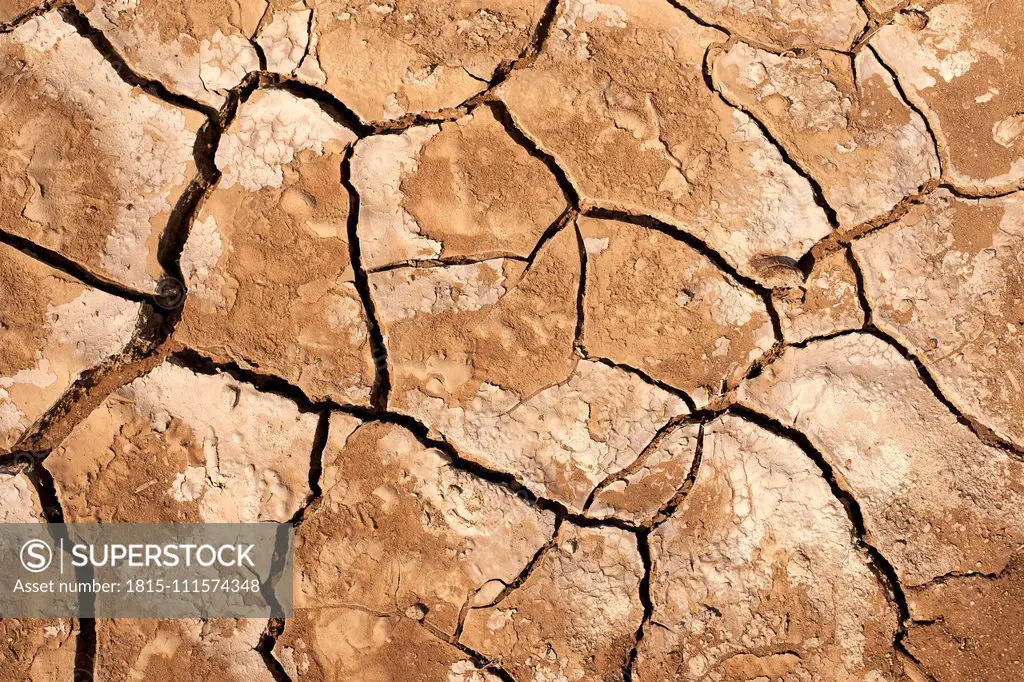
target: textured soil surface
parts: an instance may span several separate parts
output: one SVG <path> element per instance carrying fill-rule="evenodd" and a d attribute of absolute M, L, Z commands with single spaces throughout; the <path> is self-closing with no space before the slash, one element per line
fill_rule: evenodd
<path fill-rule="evenodd" d="M 289 619 L 0 620 L 0 682 L 223 680 L 229 682 L 1019 682 L 1024 679 L 1024 108 L 1024 23 L 1015 0 L 301 0 L 0 0 L 0 522 L 295 522 L 295 616 Z"/>

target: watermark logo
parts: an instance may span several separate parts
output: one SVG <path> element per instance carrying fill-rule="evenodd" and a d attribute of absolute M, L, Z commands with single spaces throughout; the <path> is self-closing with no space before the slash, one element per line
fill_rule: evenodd
<path fill-rule="evenodd" d="M 23 568 L 32 573 L 40 573 L 48 569 L 52 563 L 53 557 L 53 551 L 49 544 L 39 539 L 30 539 L 21 546 L 20 558 Z"/>
<path fill-rule="evenodd" d="M 287 618 L 293 610 L 293 525 L 261 522 L 257 523 L 160 524 L 87 523 L 83 524 L 0 523 L 0 615 L 13 618 L 64 617 L 95 618 L 187 618 L 208 617 L 241 618 Z"/>
<path fill-rule="evenodd" d="M 172 311 L 178 309 L 183 305 L 187 291 L 187 288 L 183 282 L 173 277 L 165 276 L 160 279 L 157 286 L 154 298 L 155 304 L 160 308 L 166 311 Z"/>

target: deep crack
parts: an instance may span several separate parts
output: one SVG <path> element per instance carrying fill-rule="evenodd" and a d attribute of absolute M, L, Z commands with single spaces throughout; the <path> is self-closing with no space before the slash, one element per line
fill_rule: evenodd
<path fill-rule="evenodd" d="M 259 390 L 292 401 L 301 412 L 318 415 L 308 466 L 309 495 L 291 519 L 297 526 L 322 500 L 323 456 L 329 440 L 331 414 L 340 413 L 407 429 L 420 445 L 440 451 L 449 467 L 514 494 L 528 506 L 555 516 L 554 532 L 490 604 L 472 605 L 481 584 L 462 605 L 454 636 L 420 622 L 432 635 L 457 648 L 477 666 L 506 681 L 514 678 L 503 666 L 458 642 L 471 609 L 493 607 L 523 586 L 557 542 L 564 522 L 587 528 L 618 529 L 632 534 L 644 569 L 638 595 L 643 611 L 622 676 L 632 682 L 642 641 L 656 622 L 651 586 L 655 569 L 649 535 L 677 513 L 695 484 L 704 455 L 705 424 L 729 413 L 794 444 L 815 466 L 849 519 L 853 543 L 862 550 L 900 620 L 893 645 L 898 653 L 925 670 L 903 643 L 912 622 L 907 597 L 894 567 L 874 545 L 859 502 L 830 461 L 802 431 L 736 400 L 737 387 L 725 383 L 709 406 L 698 409 L 688 394 L 637 368 L 588 355 L 584 346 L 588 257 L 582 233 L 574 223 L 578 215 L 624 222 L 680 240 L 709 260 L 730 281 L 754 294 L 765 304 L 776 342 L 750 365 L 743 382 L 760 376 L 790 348 L 803 348 L 830 339 L 866 333 L 898 351 L 942 405 L 983 442 L 1024 459 L 1024 451 L 962 411 L 945 393 L 924 358 L 876 319 L 863 270 L 851 246 L 858 239 L 892 225 L 941 188 L 960 198 L 1004 198 L 1013 192 L 976 193 L 939 180 L 925 184 L 885 214 L 859 225 L 841 226 L 818 181 L 796 161 L 753 113 L 728 100 L 712 76 L 714 52 L 742 41 L 780 55 L 780 50 L 740 36 L 698 15 L 679 0 L 669 0 L 672 7 L 700 25 L 724 31 L 729 40 L 708 46 L 701 72 L 708 89 L 733 109 L 745 113 L 781 156 L 785 165 L 803 178 L 834 229 L 793 265 L 807 281 L 818 259 L 843 249 L 856 279 L 857 300 L 865 314 L 864 329 L 828 332 L 791 345 L 783 342 L 782 322 L 772 289 L 744 273 L 720 251 L 685 229 L 651 216 L 593 204 L 581 197 L 576 185 L 542 141 L 531 137 L 497 96 L 497 88 L 518 70 L 530 68 L 553 31 L 562 4 L 549 0 L 527 43 L 514 58 L 502 60 L 488 81 L 485 90 L 453 107 L 405 115 L 396 120 L 363 121 L 348 105 L 325 88 L 267 71 L 267 56 L 256 41 L 259 30 L 250 38 L 259 59 L 261 70 L 247 74 L 218 111 L 132 70 L 108 38 L 78 9 L 64 0 L 48 1 L 0 27 L 0 34 L 52 8 L 95 48 L 123 81 L 168 104 L 206 115 L 192 150 L 197 172 L 175 201 L 157 248 L 157 260 L 167 275 L 153 294 L 112 281 L 59 252 L 0 229 L 0 241 L 92 288 L 143 306 L 131 343 L 123 352 L 86 370 L 18 441 L 16 451 L 0 458 L 0 466 L 21 466 L 26 451 L 32 464 L 24 470 L 37 492 L 48 524 L 64 521 L 55 482 L 41 463 L 54 447 L 113 392 L 166 360 L 200 374 L 224 373 Z M 332 400 L 316 400 L 284 377 L 263 373 L 256 364 L 215 362 L 198 351 L 176 346 L 172 338 L 187 297 L 180 260 L 196 216 L 221 175 L 215 164 L 219 141 L 243 102 L 260 89 L 279 89 L 316 104 L 332 119 L 362 138 L 374 135 L 394 135 L 416 127 L 460 120 L 482 106 L 488 106 L 509 136 L 554 175 L 568 208 L 541 235 L 528 258 L 503 252 L 397 263 L 372 269 L 363 267 L 359 230 L 360 196 L 351 182 L 352 145 L 346 151 L 339 169 L 339 184 L 348 197 L 347 237 L 355 284 L 365 314 L 375 373 L 369 406 L 341 404 Z M 624 372 L 685 402 L 690 413 L 665 422 L 633 461 L 601 480 L 591 491 L 580 512 L 572 511 L 565 503 L 536 494 L 532 479 L 516 470 L 505 471 L 462 451 L 428 423 L 390 409 L 391 371 L 383 329 L 377 315 L 369 274 L 403 267 L 430 268 L 472 264 L 495 258 L 510 258 L 532 267 L 541 248 L 564 229 L 575 229 L 581 267 L 575 306 L 575 348 L 582 357 Z M 688 424 L 700 424 L 694 462 L 672 497 L 649 522 L 640 524 L 617 518 L 595 519 L 586 514 L 602 489 L 639 468 L 672 430 Z M 909 99 L 893 68 L 884 62 L 868 41 L 907 4 L 876 14 L 865 0 L 856 1 L 868 18 L 851 52 L 835 51 L 848 56 L 867 48 L 890 75 L 901 99 L 925 124 L 945 178 L 945 152 L 928 116 Z M 96 621 L 80 619 L 75 666 L 91 677 L 96 667 Z M 289 679 L 273 652 L 286 623 L 271 619 L 256 648 L 275 681 Z M 935 578 L 929 584 L 967 577 L 999 579 L 1002 575 L 953 571 Z M 600 420 L 599 410 L 589 403 L 588 429 Z M 312 11 L 307 24 L 307 37 L 312 37 Z"/>
<path fill-rule="evenodd" d="M 347 229 L 349 250 L 354 274 L 355 285 L 358 292 L 367 318 L 372 357 L 375 365 L 375 380 L 371 395 L 371 404 L 379 411 L 387 408 L 391 386 L 388 353 L 375 305 L 368 276 L 362 265 L 361 246 L 359 235 L 359 221 L 360 197 L 351 180 L 351 166 L 354 147 L 350 147 L 346 153 L 341 166 L 341 183 L 349 197 L 349 208 Z"/>
<path fill-rule="evenodd" d="M 261 636 L 256 649 L 262 658 L 275 682 L 293 682 L 288 675 L 280 661 L 275 657 L 273 652 L 278 639 L 284 631 L 285 625 L 285 619 L 270 619 L 264 632 Z"/>
<path fill-rule="evenodd" d="M 56 530 L 53 526 L 65 523 L 65 517 L 54 481 L 49 471 L 43 466 L 41 457 L 23 471 L 32 483 L 38 496 L 45 520 L 54 542 L 71 543 L 66 529 Z M 79 617 L 74 663 L 75 669 L 73 681 L 94 679 L 96 662 L 97 644 L 96 621 L 90 617 Z M 80 613 L 94 613 L 96 595 L 90 592 L 78 592 L 76 596 L 78 600 L 78 609 Z M 74 567 L 77 582 L 92 582 L 94 572 L 90 566 Z"/>

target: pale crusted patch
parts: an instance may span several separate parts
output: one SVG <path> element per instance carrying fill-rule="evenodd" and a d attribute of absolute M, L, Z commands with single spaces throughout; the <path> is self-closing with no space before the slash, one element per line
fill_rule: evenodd
<path fill-rule="evenodd" d="M 568 0 L 565 4 L 565 8 L 555 24 L 560 31 L 573 31 L 576 27 L 578 22 L 592 23 L 602 20 L 608 27 L 621 29 L 627 26 L 627 13 L 624 8 L 616 4 L 600 2 L 599 0 Z"/>
<path fill-rule="evenodd" d="M 104 34 L 134 71 L 162 83 L 171 90 L 215 107 L 224 103 L 227 91 L 238 85 L 246 74 L 259 68 L 258 54 L 250 41 L 267 6 L 266 0 L 182 0 L 178 2 L 163 2 L 151 0 L 76 0 L 76 4 Z"/>
<path fill-rule="evenodd" d="M 739 43 L 715 61 L 713 75 L 726 97 L 758 117 L 802 167 L 820 182 L 826 200 L 835 208 L 841 223 L 853 226 L 885 214 L 904 198 L 938 175 L 939 168 L 933 143 L 923 120 L 902 101 L 889 75 L 868 50 L 860 53 L 852 65 L 847 56 L 825 51 L 779 56 Z"/>
<path fill-rule="evenodd" d="M 908 344 L 928 366 L 947 395 L 966 412 L 1005 437 L 1024 445 L 1024 336 L 1020 323 L 1024 316 L 1024 195 L 1016 194 L 998 199 L 975 201 L 957 199 L 943 189 L 889 227 L 855 243 L 855 252 L 863 264 L 866 292 L 872 302 L 876 323 Z"/>
<path fill-rule="evenodd" d="M 405 268 L 382 273 L 374 278 L 374 291 L 379 302 L 377 306 L 382 324 L 389 325 L 413 319 L 420 314 L 438 314 L 448 311 L 473 312 L 495 304 L 507 291 L 507 278 L 518 279 L 523 267 L 519 262 L 497 259 L 471 264 L 427 269 Z"/>
<path fill-rule="evenodd" d="M 303 151 L 311 150 L 320 156 L 331 143 L 346 144 L 356 141 L 354 133 L 332 120 L 312 101 L 301 99 L 281 90 L 265 90 L 256 94 L 241 109 L 231 127 L 222 138 L 218 149 L 216 161 L 224 175 L 219 186 L 225 190 L 237 185 L 254 192 L 264 188 L 281 186 L 283 182 L 283 167 L 289 164 Z"/>
<path fill-rule="evenodd" d="M 779 49 L 821 47 L 836 50 L 847 50 L 864 27 L 867 17 L 856 0 L 693 0 L 686 5 L 703 18 L 722 26 L 745 39 L 765 42 Z"/>
<path fill-rule="evenodd" d="M 8 246 L 0 246 L 0 299 L 3 303 L 0 320 L 4 341 L 0 359 L 0 449 L 7 451 L 37 419 L 43 416 L 85 371 L 119 353 L 133 336 L 141 305 L 90 288 Z"/>
<path fill-rule="evenodd" d="M 842 504 L 835 498 L 813 462 L 793 443 L 729 415 L 712 423 L 707 429 L 701 466 L 694 485 L 676 513 L 653 533 L 650 542 L 654 568 L 651 585 L 654 619 L 661 627 L 649 629 L 638 651 L 637 672 L 643 679 L 718 680 L 749 679 L 834 679 L 897 680 L 890 647 L 897 628 L 896 616 L 870 566 L 867 554 L 854 545 L 852 528 Z M 692 653 L 683 660 L 674 653 L 681 649 Z M 781 646 L 787 652 L 772 655 Z"/>
<path fill-rule="evenodd" d="M 235 34 L 226 36 L 219 29 L 209 38 L 203 38 L 200 42 L 200 77 L 205 88 L 212 92 L 226 92 L 240 83 L 246 74 L 259 68 L 258 56 L 249 40 L 244 36 Z"/>
<path fill-rule="evenodd" d="M 171 209 L 194 170 L 191 148 L 202 117 L 173 107 L 126 84 L 93 46 L 53 12 L 27 22 L 0 38 L 0 52 L 6 61 L 22 63 L 23 68 L 0 75 L 5 89 L 13 95 L 0 104 L 0 130 L 20 153 L 9 158 L 0 208 L 7 229 L 45 245 L 132 288 L 153 292 L 162 273 L 156 257 L 156 245 Z"/>
<path fill-rule="evenodd" d="M 853 334 L 790 350 L 741 390 L 741 399 L 804 432 L 829 462 L 861 507 L 874 544 L 892 564 L 904 585 L 917 585 L 949 572 L 1000 570 L 1024 540 L 1024 500 L 1015 480 L 1021 475 L 1022 465 L 1000 450 L 985 445 L 934 396 L 910 362 L 878 338 L 864 334 Z"/>
<path fill-rule="evenodd" d="M 207 215 L 194 222 L 180 259 L 181 268 L 189 287 L 189 295 L 208 300 L 221 306 L 227 303 L 224 293 L 228 283 L 224 274 L 218 272 L 217 267 L 223 254 L 224 244 L 217 225 L 216 218 L 212 215 Z"/>
<path fill-rule="evenodd" d="M 206 679 L 217 679 L 226 682 L 272 682 L 274 678 L 256 648 L 265 628 L 265 621 L 258 619 L 188 619 L 104 619 L 97 623 L 96 674 L 103 679 L 165 679 L 184 669 Z"/>
<path fill-rule="evenodd" d="M 48 314 L 53 342 L 73 347 L 82 361 L 93 364 L 119 352 L 134 332 L 140 308 L 139 304 L 114 297 L 94 289 L 86 289 L 73 301 L 55 306 L 51 305 Z"/>
<path fill-rule="evenodd" d="M 419 167 L 417 158 L 424 145 L 441 130 L 437 125 L 413 128 L 399 135 L 378 136 L 362 140 L 355 146 L 352 160 L 351 181 L 360 198 L 359 232 L 364 266 L 370 269 L 384 265 L 414 259 L 435 258 L 441 254 L 441 242 L 424 237 L 416 221 L 403 206 L 402 181 Z"/>
<path fill-rule="evenodd" d="M 402 396 L 407 411 L 444 434 L 464 452 L 502 470 L 513 472 L 526 486 L 539 495 L 554 497 L 578 511 L 593 488 L 607 476 L 633 462 L 664 422 L 687 411 L 684 403 L 669 393 L 653 387 L 637 377 L 596 362 L 580 361 L 570 379 L 521 401 L 495 387 L 482 385 L 473 400 L 464 406 L 446 406 L 443 399 L 412 392 Z"/>
<path fill-rule="evenodd" d="M 0 523 L 35 523 L 43 520 L 43 514 L 39 498 L 31 481 L 22 473 L 0 473 Z"/>
<path fill-rule="evenodd" d="M 313 9 L 274 10 L 273 17 L 260 32 L 256 40 L 264 52 L 268 70 L 281 73 L 290 73 L 299 68 L 308 52 L 310 44 L 309 26 L 312 19 Z"/>
<path fill-rule="evenodd" d="M 308 494 L 308 460 L 316 424 L 316 415 L 300 414 L 296 406 L 286 399 L 260 392 L 225 375 L 199 375 L 175 365 L 165 364 L 114 393 L 71 433 L 67 440 L 46 460 L 70 518 L 81 521 L 92 520 L 134 522 L 247 522 L 289 519 Z M 125 490 L 134 491 L 129 504 L 122 499 Z M 133 434 L 129 442 L 121 438 L 124 432 Z M 140 456 L 151 464 L 139 467 Z"/>
<path fill-rule="evenodd" d="M 587 255 L 598 255 L 608 248 L 610 242 L 610 238 L 604 238 L 584 237 L 584 245 Z"/>

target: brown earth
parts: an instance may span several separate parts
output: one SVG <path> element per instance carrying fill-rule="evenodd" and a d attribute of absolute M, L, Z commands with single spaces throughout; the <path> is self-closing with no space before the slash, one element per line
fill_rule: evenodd
<path fill-rule="evenodd" d="M 1015 682 L 1024 678 L 1024 558 L 1024 95 L 1022 25 L 1011 0 L 456 0 L 188 0 L 0 1 L 0 500 L 0 522 L 295 522 L 294 616 L 282 619 L 0 619 L 0 681 L 173 680 L 384 682 Z"/>

